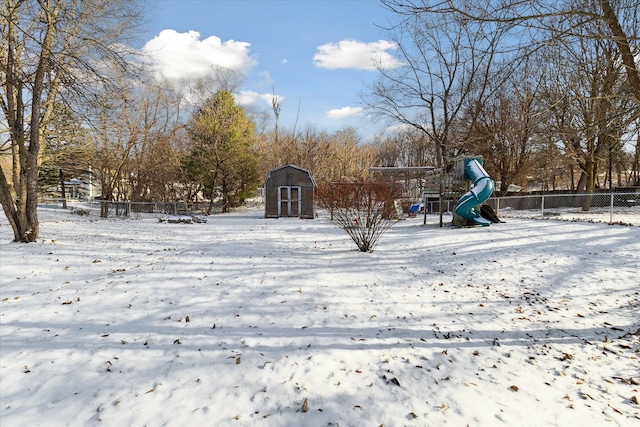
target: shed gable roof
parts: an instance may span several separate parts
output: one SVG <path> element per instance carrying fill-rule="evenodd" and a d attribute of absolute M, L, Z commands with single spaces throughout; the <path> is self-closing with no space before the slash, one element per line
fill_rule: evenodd
<path fill-rule="evenodd" d="M 314 188 L 315 186 L 316 188 L 316 184 L 314 179 L 310 172 L 310 171 L 307 170 L 298 166 L 292 164 L 288 164 L 288 165 L 283 166 L 273 169 L 268 173 L 266 181 L 268 181 L 272 173 L 274 173 L 283 170 L 283 169 L 292 168 L 307 174 Z"/>

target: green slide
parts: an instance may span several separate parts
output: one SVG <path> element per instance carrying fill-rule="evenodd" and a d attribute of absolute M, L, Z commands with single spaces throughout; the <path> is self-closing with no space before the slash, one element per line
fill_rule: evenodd
<path fill-rule="evenodd" d="M 485 226 L 491 225 L 492 221 L 482 217 L 480 207 L 493 193 L 495 186 L 493 179 L 488 174 L 476 159 L 471 159 L 465 166 L 464 173 L 466 178 L 473 181 L 473 188 L 462 196 L 457 202 L 454 207 L 454 212 L 458 215 L 474 224 Z"/>

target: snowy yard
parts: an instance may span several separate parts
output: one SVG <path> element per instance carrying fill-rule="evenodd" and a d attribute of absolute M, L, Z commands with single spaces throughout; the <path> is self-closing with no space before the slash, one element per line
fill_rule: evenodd
<path fill-rule="evenodd" d="M 502 224 L 471 228 L 438 227 L 435 215 L 423 226 L 421 216 L 401 221 L 382 237 L 374 253 L 360 253 L 345 232 L 332 225 L 323 212 L 317 220 L 265 219 L 261 209 L 211 216 L 206 223 L 178 224 L 151 220 L 100 219 L 51 208 L 40 210 L 41 240 L 31 244 L 9 243 L 13 235 L 5 217 L 0 218 L 0 426 L 352 426 L 640 426 L 640 227 L 586 222 L 509 218 Z"/>

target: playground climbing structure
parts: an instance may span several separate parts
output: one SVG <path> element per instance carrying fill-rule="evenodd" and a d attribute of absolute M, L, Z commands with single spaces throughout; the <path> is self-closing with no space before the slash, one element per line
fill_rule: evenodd
<path fill-rule="evenodd" d="M 425 223 L 429 205 L 433 213 L 434 202 L 436 199 L 440 215 L 440 226 L 443 226 L 443 213 L 450 210 L 453 214 L 453 224 L 461 226 L 479 225 L 487 226 L 500 221 L 491 207 L 484 204 L 493 193 L 495 186 L 494 180 L 490 177 L 482 165 L 482 156 L 462 156 L 455 159 L 453 165 L 446 170 L 438 169 L 427 172 L 425 190 L 422 195 L 425 208 Z"/>

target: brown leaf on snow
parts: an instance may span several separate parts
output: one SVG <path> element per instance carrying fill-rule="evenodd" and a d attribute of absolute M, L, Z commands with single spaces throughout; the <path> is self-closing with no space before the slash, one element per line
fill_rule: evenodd
<path fill-rule="evenodd" d="M 307 398 L 304 398 L 302 406 L 302 412 L 307 412 L 308 410 L 308 403 Z"/>
<path fill-rule="evenodd" d="M 638 398 L 634 395 L 631 397 L 631 401 L 638 406 L 639 402 Z"/>
<path fill-rule="evenodd" d="M 238 356 L 235 361 L 236 364 L 240 364 L 241 362 L 241 358 L 242 357 Z"/>
<path fill-rule="evenodd" d="M 614 376 L 612 378 L 621 382 L 632 385 L 640 385 L 640 381 L 637 380 L 632 377 L 628 378 L 630 379 Z"/>
<path fill-rule="evenodd" d="M 621 411 L 610 405 L 608 405 L 609 407 L 617 413 L 621 415 L 623 415 L 623 413 Z"/>
<path fill-rule="evenodd" d="M 569 360 L 573 360 L 574 358 L 574 356 L 570 354 L 566 353 L 563 353 L 563 356 L 560 358 L 556 358 L 562 361 Z"/>
<path fill-rule="evenodd" d="M 519 389 L 516 385 L 511 385 L 510 388 L 511 389 L 516 392 L 520 390 Z"/>

